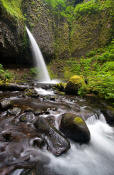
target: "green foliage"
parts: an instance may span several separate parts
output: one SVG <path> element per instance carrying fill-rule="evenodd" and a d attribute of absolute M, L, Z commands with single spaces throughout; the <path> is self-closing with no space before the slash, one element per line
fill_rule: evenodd
<path fill-rule="evenodd" d="M 35 68 L 31 68 L 30 71 L 30 75 L 33 76 L 38 76 L 39 72 L 37 68 L 38 67 L 33 67 Z"/>
<path fill-rule="evenodd" d="M 99 9 L 99 4 L 92 0 L 90 1 L 89 1 L 85 3 L 79 4 L 75 7 L 74 14 L 79 16 L 80 15 L 89 14 L 94 13 L 98 13 Z"/>
<path fill-rule="evenodd" d="M 1 3 L 3 7 L 7 12 L 9 14 L 17 19 L 24 19 L 21 9 L 21 6 L 22 0 L 0 0 Z"/>
<path fill-rule="evenodd" d="M 91 1 L 80 3 L 82 4 L 79 4 L 75 7 L 74 12 L 75 16 L 78 17 L 83 16 L 81 15 L 91 14 L 95 14 L 100 12 L 101 11 L 108 9 L 110 9 L 110 13 L 111 15 L 113 10 L 112 5 L 112 0 L 107 0 L 103 1 L 99 0 L 89 0 Z"/>
<path fill-rule="evenodd" d="M 79 95 L 83 95 L 87 93 L 93 93 L 97 94 L 102 97 L 106 99 L 109 99 L 114 98 L 114 42 L 112 41 L 110 45 L 104 48 L 101 48 L 97 50 L 92 51 L 88 53 L 86 58 L 83 57 L 79 59 L 73 58 L 69 58 L 71 59 L 67 60 L 65 65 L 64 66 L 64 74 L 66 79 L 69 79 L 69 76 L 75 75 L 75 74 L 83 76 L 87 82 L 87 86 L 83 87 L 80 88 L 78 92 Z"/>
<path fill-rule="evenodd" d="M 67 6 L 66 5 L 66 0 L 45 0 L 48 4 L 50 6 L 53 8 L 57 8 L 55 7 L 60 6 L 60 8 L 63 7 Z"/>
<path fill-rule="evenodd" d="M 9 80 L 13 79 L 13 74 L 12 74 L 7 70 L 4 69 L 1 63 L 0 65 L 0 83 L 2 81 L 6 82 L 7 81 L 11 81 Z"/>

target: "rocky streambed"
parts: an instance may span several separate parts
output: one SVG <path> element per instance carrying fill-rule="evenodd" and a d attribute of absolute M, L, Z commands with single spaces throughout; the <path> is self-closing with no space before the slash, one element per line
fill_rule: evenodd
<path fill-rule="evenodd" d="M 59 160 L 61 164 L 61 158 L 65 157 L 66 161 L 71 155 L 73 161 L 73 153 L 71 154 L 74 144 L 79 148 L 75 152 L 77 155 L 76 161 L 77 160 L 85 155 L 85 146 L 86 150 L 91 147 L 93 138 L 92 131 L 92 127 L 88 123 L 88 122 L 92 123 L 91 119 L 95 121 L 101 121 L 105 117 L 108 123 L 113 126 L 114 120 L 113 111 L 106 108 L 104 103 L 100 103 L 92 99 L 84 99 L 74 96 L 64 95 L 57 91 L 54 85 L 39 84 L 32 82 L 29 85 L 25 84 L 21 85 L 17 85 L 13 84 L 0 86 L 0 175 L 67 175 L 67 173 L 70 175 L 88 175 L 85 170 L 85 174 L 78 171 L 78 168 L 65 171 L 68 167 L 61 171 L 56 170 L 53 167 L 65 167 L 64 165 L 53 164 L 52 161 L 55 162 Z M 114 142 L 113 131 L 113 127 L 106 126 L 110 128 L 110 132 L 106 133 L 108 138 L 113 146 Z M 114 171 L 109 166 L 110 171 L 106 175 L 113 175 Z M 114 163 L 114 159 L 110 157 L 110 162 Z M 78 158 L 78 154 L 81 150 L 81 154 Z M 110 155 L 114 154 L 113 150 Z M 107 158 L 105 157 L 103 160 Z M 104 175 L 106 174 L 99 174 Z"/>

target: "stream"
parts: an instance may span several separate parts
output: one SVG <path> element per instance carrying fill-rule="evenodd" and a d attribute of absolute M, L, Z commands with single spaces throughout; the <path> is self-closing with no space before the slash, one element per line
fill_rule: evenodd
<path fill-rule="evenodd" d="M 0 175 L 114 175 L 114 133 L 114 128 L 109 126 L 106 121 L 104 116 L 101 111 L 101 106 L 102 106 L 99 102 L 92 99 L 85 99 L 74 96 L 66 95 L 62 94 L 56 90 L 53 86 L 49 85 L 39 85 L 36 83 L 32 83 L 34 93 L 30 91 L 0 91 L 0 99 L 10 101 L 12 106 L 10 106 L 0 111 Z M 43 142 L 44 134 L 39 133 L 34 126 L 34 123 L 39 117 L 44 118 L 53 124 L 58 131 L 62 115 L 69 112 L 81 117 L 85 121 L 90 132 L 91 138 L 89 143 L 81 145 L 68 139 L 70 142 L 70 149 L 65 152 L 59 156 L 55 156 L 52 152 L 47 149 L 47 145 Z"/>

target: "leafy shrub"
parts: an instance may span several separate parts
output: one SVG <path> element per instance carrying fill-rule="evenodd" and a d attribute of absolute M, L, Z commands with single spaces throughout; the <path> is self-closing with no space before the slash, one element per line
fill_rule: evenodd
<path fill-rule="evenodd" d="M 91 57 L 95 55 L 96 53 L 96 51 L 91 51 L 85 55 L 88 57 Z"/>
<path fill-rule="evenodd" d="M 33 76 L 38 76 L 39 72 L 37 67 L 33 67 L 35 68 L 31 68 L 30 71 L 30 75 Z"/>
<path fill-rule="evenodd" d="M 96 2 L 92 0 L 90 1 L 89 1 L 85 3 L 79 4 L 75 7 L 74 12 L 75 16 L 79 15 L 78 16 L 80 15 L 89 14 L 93 13 L 91 14 L 96 13 L 98 13 L 99 9 L 99 3 L 94 3 Z"/>
<path fill-rule="evenodd" d="M 13 78 L 13 74 L 12 74 L 7 70 L 4 69 L 1 63 L 0 66 L 0 80 L 7 81 L 12 79 Z"/>
<path fill-rule="evenodd" d="M 112 14 L 113 14 L 113 10 L 112 5 L 113 1 L 111 0 L 107 0 L 103 1 L 99 0 L 89 0 L 91 1 L 81 3 L 81 4 L 76 5 L 75 10 L 74 8 L 74 13 L 76 17 L 79 17 L 83 15 L 90 14 L 95 14 L 100 12 L 101 11 L 108 9 L 108 10 L 110 9 L 109 13 Z"/>
<path fill-rule="evenodd" d="M 87 80 L 87 86 L 85 87 L 81 87 L 78 92 L 79 95 L 83 95 L 87 93 L 92 93 L 99 94 L 99 96 L 104 97 L 102 98 L 109 99 L 114 98 L 114 61 L 113 56 L 114 56 L 113 52 L 114 44 L 112 41 L 111 44 L 104 48 L 99 48 L 98 50 L 92 51 L 87 55 L 90 57 L 84 58 L 80 58 L 80 60 L 75 58 L 70 58 L 70 59 L 66 61 L 66 65 L 64 66 L 65 78 L 69 80 L 69 76 L 76 75 L 74 74 L 81 75 Z"/>
<path fill-rule="evenodd" d="M 24 19 L 21 9 L 21 6 L 22 0 L 0 0 L 1 4 L 2 2 L 2 6 L 7 12 L 8 13 L 12 16 L 17 18 L 15 19 Z"/>

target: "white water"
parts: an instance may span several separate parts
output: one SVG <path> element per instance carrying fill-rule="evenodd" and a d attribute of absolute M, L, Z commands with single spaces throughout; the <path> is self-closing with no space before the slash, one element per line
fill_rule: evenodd
<path fill-rule="evenodd" d="M 105 120 L 102 114 L 100 120 L 96 119 L 95 120 L 95 116 L 93 116 L 86 121 L 88 122 L 86 122 L 91 134 L 91 140 L 89 145 L 81 145 L 72 142 L 71 144 L 71 148 L 68 153 L 65 154 L 59 157 L 54 157 L 51 153 L 43 151 L 42 153 L 50 158 L 50 164 L 45 166 L 51 167 L 49 168 L 53 170 L 51 171 L 57 173 L 57 175 L 114 175 L 114 129 L 109 126 L 105 121 Z M 11 175 L 20 175 L 22 170 L 17 170 Z M 37 152 L 38 150 L 36 148 L 36 158 L 37 156 Z"/>
<path fill-rule="evenodd" d="M 54 91 L 50 90 L 46 90 L 42 88 L 35 88 L 35 90 L 36 90 L 38 94 L 46 96 L 44 95 L 54 95 Z"/>
<path fill-rule="evenodd" d="M 64 155 L 61 157 L 56 157 L 51 154 L 47 153 L 51 160 L 50 164 L 49 166 L 59 175 L 114 175 L 114 129 L 107 125 L 102 115 L 100 120 L 94 120 L 93 116 L 91 121 L 90 118 L 87 122 L 87 124 L 91 134 L 91 140 L 89 145 L 84 145 L 80 146 L 79 144 L 73 143 L 71 145 L 71 149 L 70 149 L 68 154 Z"/>
<path fill-rule="evenodd" d="M 35 39 L 32 34 L 26 26 L 26 29 L 30 40 L 32 51 L 34 58 L 35 64 L 38 69 L 39 75 L 38 73 L 39 77 L 38 77 L 41 82 L 46 81 L 44 82 L 49 82 L 51 81 L 50 78 L 48 71 L 46 67 L 46 64 L 45 64 L 43 56 L 37 43 Z"/>

